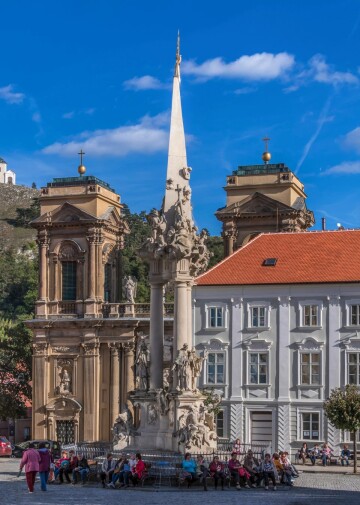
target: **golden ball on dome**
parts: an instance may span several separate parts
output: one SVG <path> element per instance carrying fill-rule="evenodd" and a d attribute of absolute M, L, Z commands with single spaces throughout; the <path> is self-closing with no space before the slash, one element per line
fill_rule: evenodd
<path fill-rule="evenodd" d="M 86 168 L 85 166 L 81 164 L 81 165 L 78 166 L 78 172 L 81 176 L 82 175 L 86 172 Z"/>
<path fill-rule="evenodd" d="M 265 162 L 269 162 L 271 159 L 271 154 L 268 152 L 264 152 L 262 155 L 262 160 Z"/>

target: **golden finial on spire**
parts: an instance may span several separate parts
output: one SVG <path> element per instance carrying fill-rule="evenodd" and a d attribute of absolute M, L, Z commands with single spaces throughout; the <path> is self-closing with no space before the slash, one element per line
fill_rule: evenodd
<path fill-rule="evenodd" d="M 176 58 L 176 59 L 174 75 L 176 77 L 180 77 L 180 65 L 181 61 L 180 48 L 180 33 L 178 29 L 177 41 Z"/>
<path fill-rule="evenodd" d="M 86 172 L 86 168 L 83 164 L 83 157 L 85 154 L 82 149 L 81 149 L 79 153 L 78 154 L 80 157 L 80 165 L 78 167 L 78 172 L 80 175 L 81 176 Z"/>
<path fill-rule="evenodd" d="M 262 155 L 262 160 L 263 160 L 265 164 L 269 164 L 268 163 L 271 159 L 271 154 L 268 150 L 268 143 L 271 139 L 267 136 L 262 139 L 264 141 L 265 145 L 265 150 L 263 154 Z"/>

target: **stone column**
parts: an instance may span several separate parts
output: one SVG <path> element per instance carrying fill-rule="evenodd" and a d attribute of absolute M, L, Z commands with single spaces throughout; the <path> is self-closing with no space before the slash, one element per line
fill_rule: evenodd
<path fill-rule="evenodd" d="M 124 358 L 124 384 L 122 394 L 123 403 L 126 404 L 127 400 L 127 396 L 128 392 L 135 389 L 134 372 L 134 345 L 132 342 L 126 344 L 123 346 Z M 123 406 L 120 407 L 123 408 Z"/>
<path fill-rule="evenodd" d="M 187 300 L 188 318 L 187 333 L 189 341 L 189 347 L 191 348 L 193 345 L 193 319 L 192 298 L 192 282 L 188 282 L 187 285 Z"/>
<path fill-rule="evenodd" d="M 102 238 L 99 238 L 99 240 L 96 247 L 96 254 L 97 258 L 96 267 L 96 280 L 97 278 L 96 287 L 96 299 L 100 299 L 103 300 L 104 296 L 104 267 L 102 259 Z"/>
<path fill-rule="evenodd" d="M 173 353 L 174 359 L 176 359 L 178 350 L 182 348 L 185 343 L 191 347 L 191 340 L 188 334 L 188 317 L 191 316 L 191 312 L 189 315 L 188 301 L 189 303 L 187 282 L 183 281 L 175 281 L 174 306 L 174 334 Z"/>
<path fill-rule="evenodd" d="M 117 417 L 120 412 L 120 365 L 119 361 L 120 357 L 120 344 L 114 343 L 110 343 L 111 361 L 111 367 L 110 400 L 110 429 L 111 429 Z"/>
<path fill-rule="evenodd" d="M 47 435 L 46 428 L 46 417 L 45 408 L 44 408 L 48 401 L 47 351 L 48 345 L 44 342 L 40 343 L 35 343 L 33 346 L 33 394 L 32 417 L 32 439 L 46 439 Z"/>
<path fill-rule="evenodd" d="M 40 247 L 39 256 L 39 300 L 43 301 L 47 301 L 48 296 L 47 287 L 47 253 L 49 241 L 48 238 L 47 233 L 48 232 L 44 231 L 39 233 L 38 239 L 38 243 Z"/>
<path fill-rule="evenodd" d="M 150 316 L 150 390 L 158 389 L 163 387 L 163 359 L 164 337 L 163 302 L 163 283 L 159 284 L 151 283 L 151 293 Z"/>
<path fill-rule="evenodd" d="M 88 237 L 89 244 L 88 275 L 88 299 L 95 300 L 95 292 L 96 270 L 96 254 L 95 243 L 96 239 L 94 235 Z"/>
<path fill-rule="evenodd" d="M 95 441 L 99 440 L 99 390 L 100 386 L 99 367 L 99 342 L 92 342 L 90 343 L 83 343 L 82 346 L 84 351 L 83 358 L 83 370 L 84 368 L 83 379 L 84 392 L 83 399 L 83 439 L 87 441 Z"/>

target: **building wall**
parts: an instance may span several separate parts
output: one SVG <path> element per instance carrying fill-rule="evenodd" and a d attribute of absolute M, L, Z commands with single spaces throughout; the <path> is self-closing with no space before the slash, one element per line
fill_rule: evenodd
<path fill-rule="evenodd" d="M 305 440 L 310 446 L 327 441 L 336 450 L 347 435 L 343 435 L 328 424 L 323 412 L 322 405 L 332 389 L 348 382 L 348 352 L 360 353 L 360 340 L 357 336 L 360 326 L 351 324 L 349 317 L 349 304 L 360 304 L 360 284 L 329 285 L 253 286 L 212 286 L 194 288 L 194 332 L 195 346 L 205 357 L 201 385 L 213 387 L 223 393 L 224 417 L 226 424 L 224 436 L 231 439 L 239 437 L 246 443 L 252 443 L 258 426 L 268 423 L 269 429 L 271 413 L 271 449 L 288 450 L 294 453 Z M 207 352 L 215 355 L 218 351 L 225 354 L 225 375 L 223 384 L 209 384 L 206 377 L 208 364 Z M 318 384 L 302 384 L 300 362 L 302 355 L 319 356 L 320 375 Z M 249 361 L 251 356 L 257 353 L 268 356 L 266 383 L 251 384 Z M 318 324 L 314 326 L 304 326 L 304 305 L 318 307 Z M 212 306 L 223 310 L 223 327 L 210 328 L 209 319 Z M 254 327 L 251 320 L 251 308 L 263 307 L 265 316 L 264 326 Z M 319 416 L 319 426 L 316 430 L 316 416 L 310 419 L 314 434 L 306 434 L 308 414 Z M 316 361 L 312 369 L 316 371 Z M 316 382 L 316 375 L 311 379 Z"/>

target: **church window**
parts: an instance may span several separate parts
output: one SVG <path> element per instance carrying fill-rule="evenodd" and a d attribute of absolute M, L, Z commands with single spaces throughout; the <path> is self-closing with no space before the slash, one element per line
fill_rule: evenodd
<path fill-rule="evenodd" d="M 104 267 L 104 301 L 106 302 L 110 302 L 111 300 L 111 264 L 107 263 L 106 263 Z"/>
<path fill-rule="evenodd" d="M 76 300 L 76 261 L 62 261 L 62 300 L 69 300 L 73 301 Z"/>

